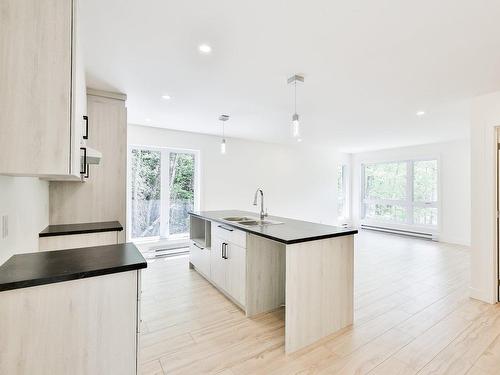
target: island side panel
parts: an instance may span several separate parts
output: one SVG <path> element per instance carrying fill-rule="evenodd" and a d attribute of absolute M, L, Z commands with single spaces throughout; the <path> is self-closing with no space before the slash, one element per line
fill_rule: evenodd
<path fill-rule="evenodd" d="M 78 375 L 95 374 L 116 374 L 131 375 L 136 374 L 138 303 L 138 270 L 119 273 L 0 292 L 0 374 Z"/>
<path fill-rule="evenodd" d="M 300 243 L 286 246 L 286 292 L 285 335 L 285 352 L 291 353 L 308 345 L 353 323 L 353 258 L 354 236 L 350 235 L 320 240 Z"/>
<path fill-rule="evenodd" d="M 285 303 L 285 253 L 286 249 L 284 244 L 251 234 L 247 234 L 247 241 L 246 272 L 247 276 L 246 281 L 246 315 L 249 317 L 262 313 L 277 309 Z"/>

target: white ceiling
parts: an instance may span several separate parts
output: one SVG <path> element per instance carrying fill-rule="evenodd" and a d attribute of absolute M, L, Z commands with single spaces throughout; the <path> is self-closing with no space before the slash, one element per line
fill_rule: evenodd
<path fill-rule="evenodd" d="M 463 138 L 468 137 L 468 98 L 500 89 L 500 0 L 422 0 L 418 1 L 390 0 L 322 0 L 244 0 L 82 0 L 85 55 L 89 87 L 126 92 L 129 123 L 133 123 L 219 135 L 221 127 L 217 119 L 222 112 L 232 115 L 226 129 L 229 136 L 275 142 L 290 142 L 289 125 L 293 111 L 292 88 L 286 84 L 286 78 L 298 72 L 305 74 L 305 84 L 298 86 L 298 111 L 301 116 L 304 144 L 330 144 L 350 152 Z M 199 54 L 197 47 L 204 42 L 213 47 L 211 55 Z M 173 98 L 167 102 L 160 97 L 165 93 Z M 425 109 L 426 115 L 420 118 L 414 114 Z"/>

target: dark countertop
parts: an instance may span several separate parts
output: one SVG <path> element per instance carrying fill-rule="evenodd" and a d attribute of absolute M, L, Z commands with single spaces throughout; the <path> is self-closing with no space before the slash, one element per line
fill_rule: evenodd
<path fill-rule="evenodd" d="M 117 221 L 110 221 L 108 222 L 101 222 L 85 223 L 71 224 L 51 225 L 47 226 L 44 230 L 39 233 L 39 237 L 59 236 L 64 235 L 84 234 L 89 233 L 93 233 L 115 231 L 122 231 L 123 229 L 122 225 Z"/>
<path fill-rule="evenodd" d="M 146 268 L 147 264 L 145 259 L 133 243 L 120 244 L 54 251 L 44 251 L 40 252 L 14 255 L 0 267 L 0 291 L 4 291 L 85 278 Z"/>
<path fill-rule="evenodd" d="M 284 224 L 274 224 L 262 226 L 248 226 L 237 224 L 223 220 L 224 217 L 243 216 L 259 217 L 258 213 L 234 210 L 228 210 L 226 211 L 198 211 L 190 212 L 191 215 L 221 223 L 225 226 L 232 227 L 282 243 L 287 244 L 292 244 L 329 238 L 356 234 L 358 231 L 352 228 L 346 228 L 314 223 L 274 216 L 267 216 L 266 219 L 282 222 Z"/>

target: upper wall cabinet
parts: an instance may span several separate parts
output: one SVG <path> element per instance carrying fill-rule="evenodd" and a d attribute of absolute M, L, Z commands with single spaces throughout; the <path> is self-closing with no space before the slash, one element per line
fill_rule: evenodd
<path fill-rule="evenodd" d="M 80 180 L 82 135 L 85 129 L 86 101 L 85 77 L 81 49 L 77 0 L 0 0 L 0 174 L 43 177 L 52 180 Z"/>

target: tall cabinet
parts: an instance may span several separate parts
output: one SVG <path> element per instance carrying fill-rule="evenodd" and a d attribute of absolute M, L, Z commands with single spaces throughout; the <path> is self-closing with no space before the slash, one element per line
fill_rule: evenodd
<path fill-rule="evenodd" d="M 1 0 L 0 6 L 0 174 L 43 177 L 52 180 L 79 180 L 82 134 L 85 125 L 86 105 L 85 78 L 80 37 L 80 22 L 78 14 L 78 0 Z"/>
<path fill-rule="evenodd" d="M 126 170 L 127 148 L 127 113 L 125 103 L 127 95 L 88 89 L 87 101 L 88 115 L 88 135 L 87 146 L 98 150 L 103 154 L 100 164 L 96 166 L 89 165 L 89 177 L 85 183 L 50 182 L 49 189 L 49 221 L 51 225 L 61 224 L 118 221 L 126 228 Z M 118 241 L 125 242 L 126 236 L 125 231 L 120 231 Z"/>

